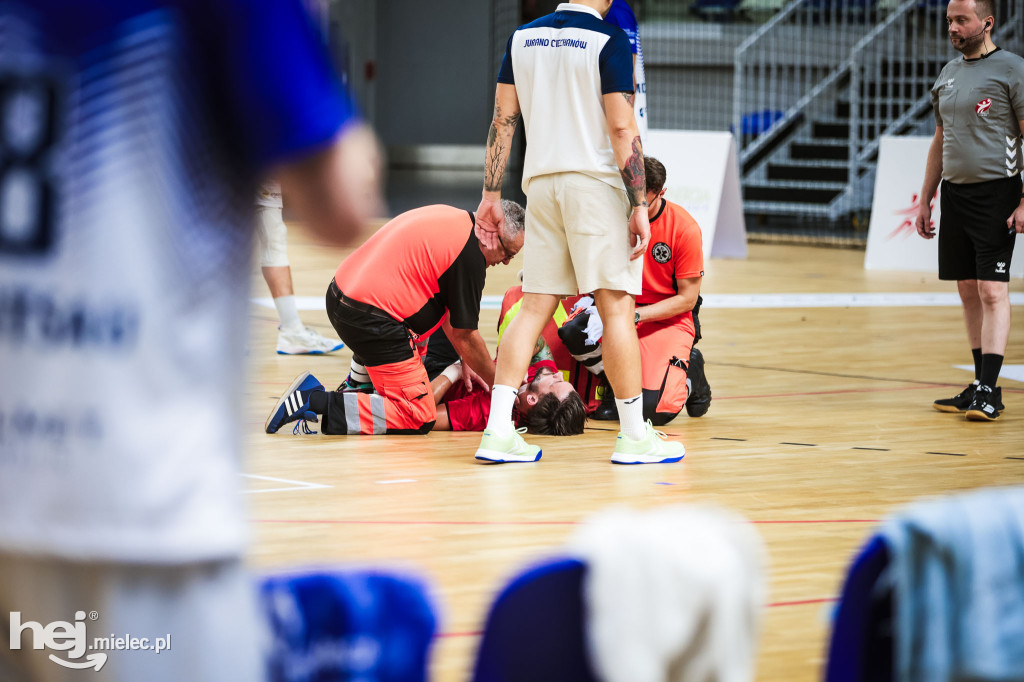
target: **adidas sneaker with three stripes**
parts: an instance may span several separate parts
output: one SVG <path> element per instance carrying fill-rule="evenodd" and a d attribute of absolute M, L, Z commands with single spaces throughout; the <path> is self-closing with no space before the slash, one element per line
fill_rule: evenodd
<path fill-rule="evenodd" d="M 315 421 L 315 415 L 309 411 L 309 395 L 317 391 L 325 391 L 324 387 L 310 372 L 306 371 L 295 379 L 279 400 L 272 410 L 265 424 L 265 431 L 269 434 L 276 433 L 284 424 L 301 419 L 309 418 Z"/>

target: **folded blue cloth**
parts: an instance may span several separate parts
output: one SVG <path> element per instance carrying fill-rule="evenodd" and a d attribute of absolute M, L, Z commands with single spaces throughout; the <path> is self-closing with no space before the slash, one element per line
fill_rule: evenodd
<path fill-rule="evenodd" d="M 887 520 L 881 530 L 891 554 L 890 567 L 895 599 L 895 679 L 905 682 L 939 682 L 949 680 L 1024 680 L 1024 487 L 986 489 L 951 497 L 914 503 Z"/>
<path fill-rule="evenodd" d="M 274 682 L 424 682 L 427 678 L 429 648 L 437 626 L 434 611 L 421 582 L 416 579 L 376 572 L 346 571 L 273 576 L 264 579 L 259 588 L 260 601 L 269 624 L 271 642 L 268 660 L 268 678 Z"/>

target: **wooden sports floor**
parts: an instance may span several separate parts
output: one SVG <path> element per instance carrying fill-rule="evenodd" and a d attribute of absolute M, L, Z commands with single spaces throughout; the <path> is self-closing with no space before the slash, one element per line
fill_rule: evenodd
<path fill-rule="evenodd" d="M 472 433 L 433 433 L 426 436 L 353 437 L 293 436 L 289 428 L 272 437 L 262 432 L 267 413 L 295 375 L 309 368 L 330 390 L 346 376 L 350 352 L 321 357 L 275 355 L 276 317 L 273 310 L 253 304 L 246 414 L 249 475 L 243 482 L 253 521 L 252 567 L 260 571 L 315 565 L 384 566 L 413 571 L 431 584 L 440 617 L 431 678 L 443 682 L 467 680 L 486 612 L 497 590 L 520 568 L 555 552 L 582 519 L 611 504 L 641 507 L 694 502 L 715 503 L 740 512 L 757 525 L 770 559 L 770 593 L 764 607 L 757 680 L 795 682 L 821 679 L 831 612 L 847 563 L 885 515 L 916 498 L 988 486 L 1024 483 L 1024 383 L 1001 379 L 1006 410 L 996 423 L 978 423 L 932 410 L 931 401 L 957 393 L 973 376 L 953 366 L 970 362 L 960 310 L 957 306 L 715 307 L 714 299 L 734 301 L 742 294 L 954 293 L 956 288 L 929 275 L 864 271 L 862 251 L 752 244 L 746 260 L 711 260 L 705 265 L 702 349 L 714 397 L 709 413 L 698 420 L 682 415 L 662 430 L 686 443 L 686 458 L 678 464 L 623 467 L 608 463 L 618 424 L 594 421 L 583 435 L 569 438 L 535 437 L 545 453 L 539 463 L 484 466 L 472 459 L 480 437 Z M 321 297 L 336 267 L 348 251 L 316 246 L 297 228 L 290 232 L 290 253 L 297 295 Z M 1017 305 L 1005 363 L 1024 365 L 1024 309 Z M 520 264 L 489 269 L 485 295 L 500 296 L 514 281 Z M 482 312 L 481 331 L 494 352 L 497 310 Z M 303 312 L 306 324 L 333 335 L 324 312 Z M 269 296 L 254 268 L 254 296 Z M 1024 284 L 1016 279 L 1010 289 L 1019 297 Z"/>

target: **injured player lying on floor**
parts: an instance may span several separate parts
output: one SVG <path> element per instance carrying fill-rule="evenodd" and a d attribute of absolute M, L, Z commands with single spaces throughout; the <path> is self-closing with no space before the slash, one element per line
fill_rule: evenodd
<path fill-rule="evenodd" d="M 574 435 L 582 433 L 586 419 L 586 407 L 573 386 L 564 380 L 551 358 L 541 338 L 528 374 L 521 386 L 514 407 L 517 426 L 542 435 Z M 439 373 L 429 384 L 438 410 L 432 430 L 483 431 L 487 423 L 490 407 L 490 393 L 485 387 L 463 375 L 462 361 L 455 361 Z M 323 385 L 308 371 L 297 377 L 272 410 L 265 429 L 267 433 L 274 433 L 286 423 L 297 421 L 292 433 L 315 433 L 307 424 L 330 412 L 332 403 L 360 400 L 360 391 L 346 390 L 344 382 L 338 391 L 327 392 Z"/>

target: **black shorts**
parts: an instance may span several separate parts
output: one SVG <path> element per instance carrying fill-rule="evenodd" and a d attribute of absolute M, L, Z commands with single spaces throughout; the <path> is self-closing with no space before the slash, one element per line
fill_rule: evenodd
<path fill-rule="evenodd" d="M 460 360 L 460 356 L 445 333 L 443 329 L 439 328 L 428 338 L 427 352 L 424 358 L 424 363 L 428 376 L 431 381 L 439 375 L 450 365 Z"/>
<path fill-rule="evenodd" d="M 345 298 L 332 279 L 326 294 L 326 310 L 333 327 L 341 339 L 349 348 L 359 363 L 371 367 L 403 361 L 415 356 L 415 349 L 411 334 L 407 327 L 381 309 Z"/>
<path fill-rule="evenodd" d="M 944 280 L 980 280 L 1008 282 L 1016 231 L 1007 227 L 1006 221 L 1019 204 L 1022 183 L 1020 174 L 1008 178 L 971 184 L 955 184 L 944 180 L 941 184 L 941 213 L 939 234 L 939 279 Z"/>

